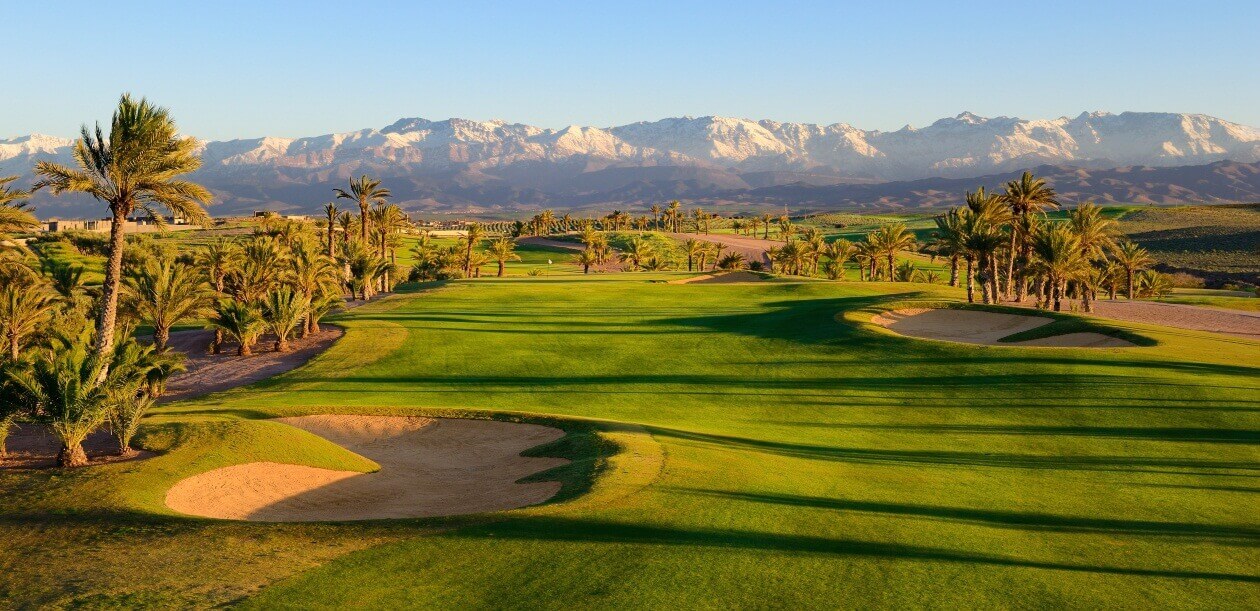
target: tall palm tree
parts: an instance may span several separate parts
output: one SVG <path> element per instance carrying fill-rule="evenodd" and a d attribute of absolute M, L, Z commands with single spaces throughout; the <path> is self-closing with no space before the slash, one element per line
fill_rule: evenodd
<path fill-rule="evenodd" d="M 472 277 L 472 268 L 473 250 L 483 238 L 485 234 L 481 227 L 478 223 L 471 223 L 466 227 L 464 261 L 464 277 Z"/>
<path fill-rule="evenodd" d="M 393 204 L 381 204 L 377 203 L 369 214 L 373 232 L 378 248 L 378 255 L 383 261 L 387 256 L 392 266 L 396 261 L 395 250 L 398 243 L 398 235 L 412 226 L 410 219 L 406 213 L 399 207 Z M 390 278 L 387 270 L 381 279 L 381 292 L 387 291 L 390 287 Z"/>
<path fill-rule="evenodd" d="M 1086 202 L 1070 212 L 1070 224 L 1080 240 L 1081 253 L 1092 265 L 1096 263 L 1100 264 L 1105 258 L 1107 251 L 1114 247 L 1117 233 L 1115 221 L 1103 217 L 1101 208 L 1090 202 Z M 1093 312 L 1092 301 L 1097 297 L 1093 294 L 1104 279 L 1101 274 L 1089 276 L 1089 281 L 1082 288 L 1082 304 L 1085 312 Z"/>
<path fill-rule="evenodd" d="M 1045 228 L 1032 238 L 1032 253 L 1036 255 L 1036 268 L 1048 279 L 1054 311 L 1061 311 L 1061 301 L 1066 291 L 1067 282 L 1078 280 L 1089 273 L 1090 265 L 1081 248 L 1080 237 L 1070 225 L 1057 224 Z"/>
<path fill-rule="evenodd" d="M 222 330 L 229 337 L 238 343 L 238 356 L 247 356 L 252 354 L 252 346 L 260 334 L 263 327 L 263 321 L 254 306 L 231 299 L 222 299 L 216 306 L 216 315 L 210 322 L 211 326 Z"/>
<path fill-rule="evenodd" d="M 1030 215 L 1042 212 L 1047 209 L 1060 207 L 1055 190 L 1047 185 L 1044 179 L 1035 179 L 1031 172 L 1025 171 L 1019 180 L 1008 182 L 1001 199 L 1009 206 L 1013 219 L 1013 229 L 1019 227 L 1019 221 Z M 1019 276 L 1016 271 L 1017 260 L 1026 261 L 1031 247 L 1031 235 L 1012 229 L 1009 244 L 1006 293 L 1009 298 L 1014 283 L 1014 297 L 1017 302 L 1023 302 L 1025 294 L 1025 282 L 1016 280 Z"/>
<path fill-rule="evenodd" d="M 868 237 L 868 241 L 877 247 L 877 251 L 886 258 L 890 280 L 896 280 L 894 273 L 896 253 L 913 248 L 916 243 L 914 234 L 908 231 L 903 223 L 894 223 L 880 226 Z"/>
<path fill-rule="evenodd" d="M 673 200 L 668 205 L 667 210 L 673 226 L 672 231 L 676 233 L 681 232 L 680 224 L 681 220 L 681 203 L 677 200 Z"/>
<path fill-rule="evenodd" d="M 959 264 L 965 250 L 964 237 L 962 230 L 964 220 L 962 210 L 954 209 L 934 218 L 937 229 L 933 235 L 933 245 L 936 253 L 947 258 L 950 262 L 950 287 L 958 287 L 958 280 Z"/>
<path fill-rule="evenodd" d="M 825 271 L 829 279 L 836 280 L 842 279 L 844 275 L 844 266 L 847 261 L 853 254 L 853 246 L 847 239 L 839 239 L 826 244 L 822 247 L 821 254 L 829 259 L 825 266 Z"/>
<path fill-rule="evenodd" d="M 325 204 L 324 209 L 326 216 L 326 253 L 329 258 L 335 258 L 336 254 L 334 238 L 336 227 L 336 223 L 339 211 L 335 202 L 329 202 Z"/>
<path fill-rule="evenodd" d="M 53 295 L 41 284 L 33 282 L 29 284 L 7 283 L 0 284 L 0 328 L 9 358 L 14 361 L 18 359 L 25 340 L 36 332 L 49 318 L 56 305 Z"/>
<path fill-rule="evenodd" d="M 207 295 L 202 277 L 193 268 L 168 257 L 148 259 L 143 266 L 129 272 L 126 279 L 129 305 L 136 314 L 154 326 L 154 344 L 158 352 L 165 352 L 170 335 L 170 329 L 181 320 L 198 315 L 207 307 Z"/>
<path fill-rule="evenodd" d="M 111 353 L 114 340 L 125 241 L 124 226 L 129 215 L 139 211 L 160 225 L 163 219 L 158 212 L 164 209 L 191 222 L 205 224 L 210 219 L 201 206 L 212 201 L 211 193 L 199 184 L 177 178 L 199 169 L 202 160 L 195 154 L 199 143 L 192 137 L 181 137 L 167 109 L 151 105 L 144 97 L 137 101 L 124 93 L 113 116 L 108 140 L 98 123 L 94 134 L 84 125 L 73 149 L 77 170 L 47 161 L 38 161 L 34 170 L 41 178 L 34 188 L 50 188 L 55 195 L 66 193 L 85 193 L 108 205 L 112 218 L 109 246 L 101 297 L 101 306 L 96 326 L 96 352 L 101 362 Z M 107 372 L 108 364 L 103 364 L 102 375 Z"/>
<path fill-rule="evenodd" d="M 522 258 L 514 252 L 515 242 L 506 237 L 500 237 L 489 244 L 488 253 L 493 260 L 497 262 L 498 266 L 498 270 L 497 277 L 503 277 L 505 273 L 505 265 L 506 261 L 513 260 L 518 261 Z"/>
<path fill-rule="evenodd" d="M 693 238 L 689 238 L 683 244 L 683 253 L 686 255 L 688 264 L 688 271 L 694 271 L 694 262 L 696 258 L 700 256 L 705 247 L 702 241 Z"/>
<path fill-rule="evenodd" d="M 325 297 L 336 295 L 336 288 L 341 271 L 333 260 L 299 243 L 292 251 L 288 259 L 289 268 L 285 278 L 286 283 L 294 289 L 302 300 L 309 304 L 323 303 Z M 330 300 L 329 308 L 320 312 L 318 307 L 309 309 L 302 327 L 303 337 L 318 331 L 316 314 L 327 312 L 336 302 Z"/>
<path fill-rule="evenodd" d="M 770 225 L 774 219 L 774 216 L 768 213 L 762 214 L 761 220 L 763 225 L 764 231 L 763 239 L 768 240 L 769 236 Z"/>
<path fill-rule="evenodd" d="M 659 231 L 660 227 L 660 220 L 662 209 L 659 204 L 653 204 L 650 209 L 652 214 L 653 222 L 653 229 Z"/>
<path fill-rule="evenodd" d="M 1131 240 L 1123 240 L 1115 245 L 1112 251 L 1115 260 L 1124 269 L 1127 287 L 1126 297 L 1131 300 L 1135 298 L 1135 286 L 1134 277 L 1136 272 L 1146 269 L 1154 263 L 1154 259 L 1150 257 L 1149 252 Z"/>
<path fill-rule="evenodd" d="M 963 254 L 966 264 L 968 302 L 973 304 L 975 281 L 980 275 L 983 302 L 987 304 L 997 300 L 996 257 L 1005 237 L 1000 226 L 994 223 L 991 216 L 965 207 L 959 210 L 962 216 Z"/>
<path fill-rule="evenodd" d="M 721 242 L 719 242 L 712 245 L 712 257 L 713 265 L 715 269 L 722 256 L 723 252 L 729 247 Z"/>
<path fill-rule="evenodd" d="M 360 209 L 361 240 L 366 245 L 369 241 L 370 232 L 368 215 L 370 206 L 376 203 L 385 203 L 386 199 L 392 196 L 390 190 L 381 186 L 380 180 L 370 178 L 366 175 L 362 175 L 357 179 L 350 179 L 348 191 L 337 188 L 333 189 L 337 199 L 347 199 L 356 202 Z"/>
<path fill-rule="evenodd" d="M 287 285 L 283 285 L 268 293 L 262 303 L 260 314 L 265 325 L 275 336 L 274 350 L 278 352 L 286 352 L 290 350 L 288 342 L 289 338 L 306 317 L 309 301 Z"/>
<path fill-rule="evenodd" d="M 195 262 L 206 276 L 215 293 L 216 299 L 225 297 L 226 282 L 228 275 L 235 269 L 241 258 L 241 252 L 234 242 L 224 239 L 218 239 L 196 253 Z M 223 341 L 223 331 L 216 327 L 214 331 L 215 335 L 210 348 L 212 354 L 220 354 Z"/>

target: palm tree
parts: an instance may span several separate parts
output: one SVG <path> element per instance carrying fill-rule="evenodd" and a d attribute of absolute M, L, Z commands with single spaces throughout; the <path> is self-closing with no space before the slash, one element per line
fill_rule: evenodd
<path fill-rule="evenodd" d="M 242 253 L 233 242 L 221 238 L 209 244 L 198 252 L 195 259 L 196 265 L 207 275 L 208 279 L 216 294 L 216 298 L 221 298 L 225 296 L 226 280 L 229 274 L 236 268 Z M 223 340 L 223 334 L 221 329 L 215 328 L 214 339 L 210 348 L 212 354 L 220 354 Z"/>
<path fill-rule="evenodd" d="M 1147 250 L 1130 240 L 1123 240 L 1115 245 L 1112 251 L 1117 263 L 1123 268 L 1126 278 L 1127 289 L 1126 298 L 1135 299 L 1135 287 L 1134 276 L 1136 272 L 1146 269 L 1154 262 Z"/>
<path fill-rule="evenodd" d="M 163 257 L 148 260 L 141 268 L 130 272 L 126 280 L 129 296 L 129 304 L 141 318 L 150 322 L 154 328 L 154 343 L 158 352 L 165 352 L 170 335 L 170 329 L 182 319 L 199 315 L 206 306 L 207 296 L 202 278 L 194 269 L 171 258 Z"/>
<path fill-rule="evenodd" d="M 466 227 L 464 261 L 464 273 L 465 277 L 472 277 L 472 265 L 473 251 L 475 247 L 481 240 L 484 236 L 484 232 L 478 223 L 471 223 Z"/>
<path fill-rule="evenodd" d="M 85 270 L 83 266 L 53 260 L 43 259 L 40 262 L 42 271 L 47 277 L 51 287 L 64 303 L 72 306 L 78 302 L 79 295 L 83 290 L 83 274 Z"/>
<path fill-rule="evenodd" d="M 129 215 L 140 211 L 160 225 L 162 221 L 159 210 L 164 209 L 191 222 L 205 224 L 209 219 L 201 205 L 211 202 L 211 193 L 199 184 L 177 178 L 200 168 L 201 160 L 195 153 L 199 145 L 195 138 L 179 136 L 175 123 L 166 109 L 151 105 L 147 100 L 134 101 L 129 94 L 123 94 L 113 116 L 108 140 L 98 123 L 94 134 L 84 125 L 72 151 L 78 170 L 47 161 L 38 161 L 34 170 L 41 178 L 34 188 L 49 187 L 56 196 L 65 193 L 86 193 L 108 205 L 112 218 L 110 241 L 96 329 L 96 352 L 101 362 L 111 352 L 114 340 L 125 241 L 124 226 Z"/>
<path fill-rule="evenodd" d="M 764 230 L 764 234 L 763 239 L 768 240 L 769 238 L 769 232 L 771 224 L 774 219 L 773 215 L 766 213 L 761 216 L 761 219 Z"/>
<path fill-rule="evenodd" d="M 627 243 L 624 251 L 621 255 L 622 261 L 630 263 L 632 270 L 637 271 L 641 268 L 643 263 L 654 253 L 651 244 L 641 236 L 633 236 Z"/>
<path fill-rule="evenodd" d="M 958 278 L 959 264 L 965 250 L 964 237 L 962 230 L 964 220 L 962 210 L 955 209 L 934 218 L 937 230 L 933 235 L 933 245 L 936 252 L 950 261 L 950 287 L 958 287 Z"/>
<path fill-rule="evenodd" d="M 886 258 L 890 280 L 897 280 L 893 273 L 895 268 L 895 258 L 898 251 L 912 249 L 916 242 L 914 234 L 908 231 L 903 223 L 894 223 L 880 226 L 868 236 L 868 241 L 876 247 L 877 252 Z"/>
<path fill-rule="evenodd" d="M 370 214 L 373 232 L 378 245 L 378 256 L 383 260 L 387 258 L 387 251 L 391 265 L 397 261 L 394 254 L 398 238 L 398 234 L 412 226 L 409 217 L 397 206 L 393 204 L 376 204 Z M 388 270 L 381 278 L 381 288 L 382 292 L 389 290 L 391 285 Z"/>
<path fill-rule="evenodd" d="M 650 209 L 652 214 L 653 222 L 653 229 L 659 231 L 660 227 L 660 220 L 662 209 L 659 204 L 653 204 Z"/>
<path fill-rule="evenodd" d="M 1070 215 L 1070 223 L 1079 238 L 1083 256 L 1092 263 L 1105 260 L 1105 253 L 1115 245 L 1114 239 L 1117 234 L 1114 221 L 1104 217 L 1100 208 L 1091 202 L 1085 202 L 1072 211 Z M 1082 292 L 1082 304 L 1086 312 L 1093 312 L 1091 300 L 1097 297 L 1093 294 L 1100 282 L 1087 282 Z M 1097 278 L 1091 276 L 1091 280 L 1102 280 L 1101 275 Z"/>
<path fill-rule="evenodd" d="M 224 299 L 219 301 L 216 307 L 217 314 L 210 322 L 211 326 L 221 330 L 229 337 L 238 343 L 238 356 L 247 356 L 252 354 L 252 345 L 260 334 L 263 326 L 263 321 L 253 306 L 248 304 L 229 299 Z"/>
<path fill-rule="evenodd" d="M 721 257 L 717 264 L 717 268 L 725 270 L 734 270 L 743 269 L 747 267 L 746 257 L 741 253 L 737 252 L 733 252 Z"/>
<path fill-rule="evenodd" d="M 821 254 L 829 259 L 826 265 L 825 270 L 829 279 L 836 280 L 842 279 L 844 274 L 844 266 L 847 261 L 853 254 L 854 249 L 852 243 L 845 239 L 839 239 L 826 244 L 822 247 Z"/>
<path fill-rule="evenodd" d="M 110 397 L 106 361 L 90 348 L 91 338 L 84 338 L 55 343 L 50 349 L 37 351 L 29 363 L 3 369 L 4 383 L 0 385 L 0 402 L 16 406 L 26 413 L 36 415 L 49 425 L 49 430 L 61 441 L 56 463 L 62 467 L 76 467 L 88 464 L 88 458 L 82 447 L 82 441 L 108 418 L 107 408 Z"/>
<path fill-rule="evenodd" d="M 1061 311 L 1061 300 L 1066 290 L 1066 284 L 1070 281 L 1078 280 L 1089 273 L 1090 265 L 1081 248 L 1080 238 L 1070 225 L 1058 224 L 1044 229 L 1034 236 L 1032 242 L 1032 251 L 1037 257 L 1036 268 L 1047 277 L 1055 311 Z"/>
<path fill-rule="evenodd" d="M 297 292 L 300 298 L 310 304 L 322 301 L 324 297 L 335 296 L 340 271 L 333 260 L 300 244 L 292 251 L 288 259 L 289 269 L 285 279 L 287 284 Z M 308 312 L 302 330 L 302 337 L 318 332 L 316 312 L 316 308 L 312 307 Z M 338 303 L 332 300 L 320 314 L 327 312 Z"/>
<path fill-rule="evenodd" d="M 1004 235 L 999 225 L 993 223 L 989 215 L 965 207 L 959 210 L 963 221 L 960 227 L 962 234 L 963 256 L 966 262 L 967 290 L 968 303 L 974 303 L 974 286 L 977 274 L 975 267 L 979 267 L 979 272 L 984 303 L 990 303 L 997 299 L 996 254 L 1004 242 Z"/>
<path fill-rule="evenodd" d="M 368 215 L 370 206 L 375 203 L 385 203 L 386 198 L 392 195 L 389 189 L 381 187 L 381 180 L 371 179 L 366 175 L 362 175 L 357 179 L 352 179 L 349 183 L 349 192 L 341 189 L 333 189 L 337 199 L 347 199 L 357 202 L 360 209 L 361 240 L 366 245 L 369 241 L 369 220 Z"/>
<path fill-rule="evenodd" d="M 765 254 L 766 258 L 769 263 L 767 272 L 774 273 L 774 263 L 779 260 L 781 253 L 781 248 L 772 246 L 772 247 L 766 249 Z"/>
<path fill-rule="evenodd" d="M 574 262 L 582 266 L 584 274 L 589 274 L 589 270 L 591 266 L 600 264 L 600 259 L 597 252 L 590 248 L 586 248 L 578 253 L 574 256 Z"/>
<path fill-rule="evenodd" d="M 703 242 L 693 238 L 689 238 L 683 244 L 683 251 L 687 258 L 689 272 L 694 271 L 693 263 L 695 259 L 701 255 L 705 248 Z"/>
<path fill-rule="evenodd" d="M 760 219 L 755 216 L 751 216 L 749 222 L 751 231 L 750 232 L 751 237 L 755 238 L 757 235 L 758 229 L 760 225 Z"/>
<path fill-rule="evenodd" d="M 264 237 L 255 239 L 245 244 L 239 262 L 227 274 L 225 280 L 226 292 L 245 304 L 256 305 L 262 300 L 263 296 L 279 282 L 287 256 L 274 239 Z"/>
<path fill-rule="evenodd" d="M 1047 185 L 1044 179 L 1035 179 L 1031 172 L 1025 171 L 1019 180 L 1008 182 L 1002 200 L 1009 206 L 1013 219 L 1013 229 L 1019 226 L 1018 222 L 1028 216 L 1052 208 L 1059 208 L 1056 191 Z M 1025 282 L 1017 281 L 1016 264 L 1018 260 L 1026 261 L 1031 247 L 1031 235 L 1023 232 L 1012 230 L 1009 245 L 1006 293 L 1009 298 L 1011 291 L 1011 284 L 1015 285 L 1015 301 L 1023 302 L 1025 294 Z"/>
<path fill-rule="evenodd" d="M 0 284 L 0 328 L 9 358 L 14 361 L 18 359 L 26 338 L 36 333 L 48 319 L 56 304 L 52 296 L 41 283 L 21 284 L 12 282 Z"/>
<path fill-rule="evenodd" d="M 290 350 L 288 340 L 298 326 L 305 318 L 309 301 L 301 295 L 288 286 L 282 286 L 268 293 L 262 303 L 261 312 L 262 319 L 265 325 L 276 337 L 274 348 L 276 352 L 286 352 Z"/>
<path fill-rule="evenodd" d="M 550 234 L 552 228 L 556 223 L 556 218 L 554 212 L 549 209 L 544 209 L 538 216 L 540 226 L 542 234 Z"/>
<path fill-rule="evenodd" d="M 326 216 L 326 253 L 329 258 L 336 258 L 334 239 L 337 218 L 339 211 L 335 202 L 329 202 L 325 204 L 324 209 Z"/>
<path fill-rule="evenodd" d="M 39 227 L 39 222 L 31 213 L 23 209 L 24 204 L 18 203 L 29 197 L 30 191 L 13 189 L 8 185 L 18 179 L 18 176 L 0 177 L 0 236 L 13 232 L 30 230 Z"/>
<path fill-rule="evenodd" d="M 724 244 L 720 242 L 713 244 L 712 248 L 713 264 L 715 268 L 722 256 L 723 251 L 729 248 Z"/>
<path fill-rule="evenodd" d="M 672 231 L 676 233 L 681 232 L 680 224 L 681 218 L 680 220 L 681 205 L 678 200 L 674 200 L 669 203 L 667 210 L 673 226 Z"/>
<path fill-rule="evenodd" d="M 520 261 L 521 257 L 514 253 L 515 242 L 506 237 L 501 237 L 489 243 L 488 252 L 492 259 L 496 261 L 498 265 L 498 270 L 497 277 L 503 277 L 505 273 L 505 262 L 511 260 Z"/>
<path fill-rule="evenodd" d="M 141 345 L 131 338 L 126 338 L 117 345 L 110 365 L 109 400 L 106 411 L 110 431 L 118 442 L 118 455 L 123 456 L 132 456 L 136 454 L 130 443 L 137 431 L 144 415 L 162 393 L 167 379 L 176 372 L 184 370 L 184 356 L 177 352 L 161 353 L 152 345 Z"/>

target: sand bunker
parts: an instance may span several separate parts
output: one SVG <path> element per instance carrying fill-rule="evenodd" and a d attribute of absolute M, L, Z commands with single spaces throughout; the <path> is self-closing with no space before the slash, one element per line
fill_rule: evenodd
<path fill-rule="evenodd" d="M 998 343 L 999 339 L 1051 323 L 1053 319 L 1048 318 L 972 310 L 940 309 L 902 309 L 875 316 L 871 321 L 906 336 L 984 345 L 1062 347 L 1124 347 L 1135 346 L 1131 342 L 1097 333 L 1072 333 L 1014 343 Z"/>
<path fill-rule="evenodd" d="M 165 504 L 178 512 L 205 517 L 272 522 L 340 521 L 457 515 L 511 509 L 545 502 L 560 490 L 560 482 L 516 483 L 521 478 L 567 463 L 566 459 L 548 457 L 526 458 L 520 452 L 563 437 L 560 429 L 538 425 L 482 420 L 379 416 L 323 415 L 283 418 L 278 421 L 310 431 L 380 464 L 377 473 L 362 473 L 267 462 L 251 463 L 221 468 L 184 479 L 168 491 Z"/>
<path fill-rule="evenodd" d="M 678 284 L 695 284 L 699 283 L 708 284 L 719 284 L 752 282 L 765 281 L 764 277 L 755 273 L 744 271 L 733 271 L 729 272 L 720 272 L 671 281 L 671 283 Z"/>

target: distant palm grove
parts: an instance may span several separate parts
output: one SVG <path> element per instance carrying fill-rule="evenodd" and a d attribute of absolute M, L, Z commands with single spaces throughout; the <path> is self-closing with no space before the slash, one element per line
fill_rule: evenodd
<path fill-rule="evenodd" d="M 1167 289 L 1167 279 L 1148 269 L 1153 262 L 1146 251 L 1117 235 L 1115 224 L 1090 203 L 1079 205 L 1064 219 L 1051 221 L 1045 212 L 1062 206 L 1054 190 L 1028 173 L 993 193 L 981 188 L 965 195 L 964 204 L 936 218 L 936 230 L 919 238 L 901 223 L 882 224 L 859 240 L 829 239 L 821 229 L 779 214 L 725 217 L 673 200 L 636 216 L 619 210 L 597 218 L 579 218 L 546 210 L 526 220 L 463 224 L 451 244 L 418 227 L 379 181 L 364 174 L 333 192 L 320 221 L 295 220 L 264 213 L 249 231 L 181 249 L 123 233 L 124 221 L 138 214 L 160 224 L 165 214 L 207 225 L 211 192 L 183 177 L 200 167 L 194 140 L 180 136 L 168 111 L 124 94 L 108 127 L 84 128 L 73 150 L 73 166 L 38 162 L 33 190 L 92 196 L 114 221 L 106 241 L 77 236 L 106 259 L 100 286 L 84 282 L 84 266 L 58 261 L 9 238 L 39 227 L 24 202 L 31 193 L 13 187 L 17 177 L 0 178 L 0 322 L 4 345 L 0 384 L 0 459 L 10 425 L 18 419 L 45 423 L 62 444 L 58 461 L 63 467 L 87 464 L 82 444 L 87 435 L 105 425 L 115 436 L 120 454 L 131 454 L 130 441 L 147 409 L 163 394 L 167 379 L 183 367 L 184 356 L 168 347 L 172 329 L 182 324 L 208 325 L 215 333 L 206 350 L 249 356 L 265 335 L 271 351 L 288 351 L 292 341 L 320 333 L 320 320 L 333 311 L 393 291 L 399 283 L 480 277 L 485 266 L 497 277 L 505 276 L 508 263 L 522 260 L 516 249 L 523 239 L 541 240 L 553 248 L 572 246 L 568 261 L 583 273 L 618 271 L 704 271 L 738 270 L 841 281 L 854 271 L 859 281 L 922 282 L 965 286 L 967 301 L 1024 302 L 1057 310 L 1074 299 L 1086 312 L 1103 291 L 1109 299 L 1157 294 Z M 946 261 L 948 273 L 924 268 L 923 259 Z M 399 265 L 400 248 L 412 259 L 409 268 Z"/>

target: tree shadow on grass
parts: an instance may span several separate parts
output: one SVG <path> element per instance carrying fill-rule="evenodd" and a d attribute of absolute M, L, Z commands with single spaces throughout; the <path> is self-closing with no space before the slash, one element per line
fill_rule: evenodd
<path fill-rule="evenodd" d="M 555 517 L 530 517 L 456 531 L 450 536 L 500 541 L 505 539 L 668 546 L 761 551 L 897 560 L 913 560 L 1131 576 L 1210 580 L 1260 583 L 1260 577 L 1232 573 L 1134 567 L 1116 567 L 1025 559 L 916 545 L 865 541 L 830 537 L 702 528 L 690 528 L 609 522 L 586 519 Z"/>
<path fill-rule="evenodd" d="M 954 434 L 1014 436 L 1053 436 L 1090 437 L 1110 439 L 1254 445 L 1260 444 L 1260 430 L 1180 427 L 1134 427 L 1078 426 L 1000 425 L 961 424 L 865 424 L 814 422 L 785 422 L 778 425 L 792 427 L 865 430 L 933 434 L 941 433 Z"/>
<path fill-rule="evenodd" d="M 1003 452 L 979 452 L 944 450 L 899 450 L 883 448 L 857 448 L 756 439 L 659 427 L 649 427 L 653 435 L 719 447 L 767 453 L 786 457 L 868 464 L 910 466 L 991 467 L 1003 468 L 1155 473 L 1182 475 L 1216 475 L 1236 477 L 1260 477 L 1260 464 L 1253 461 L 1220 461 L 1123 455 L 1103 455 L 1089 456 L 1020 454 Z"/>
<path fill-rule="evenodd" d="M 681 493 L 719 499 L 840 511 L 914 517 L 1026 530 L 1068 533 L 1099 533 L 1113 535 L 1134 535 L 1189 538 L 1238 542 L 1252 546 L 1260 539 L 1260 529 L 1237 525 L 1224 525 L 1068 516 L 1040 513 L 853 500 L 785 494 L 766 494 L 694 489 L 676 489 Z"/>

